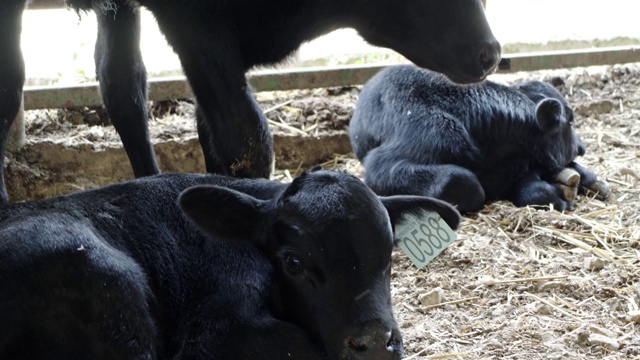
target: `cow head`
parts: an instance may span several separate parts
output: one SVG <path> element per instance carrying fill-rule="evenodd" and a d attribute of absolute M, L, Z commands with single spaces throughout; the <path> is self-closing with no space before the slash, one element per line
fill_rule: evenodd
<path fill-rule="evenodd" d="M 501 49 L 500 45 L 493 35 L 488 23 L 480 0 L 388 0 L 376 1 L 354 0 L 358 8 L 354 10 L 354 27 L 370 44 L 391 48 L 398 52 L 420 67 L 443 73 L 455 83 L 472 83 L 481 81 L 494 72 L 500 59 Z"/>
<path fill-rule="evenodd" d="M 268 200 L 259 200 L 249 195 L 232 190 L 213 186 L 202 186 L 185 190 L 180 199 L 181 207 L 205 232 L 230 239 L 251 239 L 271 257 L 276 276 L 278 317 L 304 329 L 317 344 L 324 348 L 330 359 L 400 359 L 403 351 L 401 336 L 393 316 L 390 291 L 391 254 L 394 243 L 393 229 L 405 213 L 424 209 L 438 212 L 454 229 L 459 223 L 459 213 L 445 202 L 429 198 L 409 196 L 380 198 L 356 178 L 345 173 L 318 170 L 306 173 L 295 179 L 278 197 Z"/>
<path fill-rule="evenodd" d="M 543 168 L 554 175 L 574 161 L 576 157 L 585 154 L 585 148 L 579 136 L 572 125 L 574 118 L 574 113 L 566 99 L 549 83 L 538 81 L 526 81 L 513 86 L 536 104 L 536 117 L 540 135 L 532 138 L 534 142 L 532 147 L 534 155 Z"/>

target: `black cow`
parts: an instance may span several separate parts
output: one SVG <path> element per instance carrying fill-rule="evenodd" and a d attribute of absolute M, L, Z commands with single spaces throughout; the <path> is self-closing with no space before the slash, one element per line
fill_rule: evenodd
<path fill-rule="evenodd" d="M 411 196 L 378 198 L 363 182 L 346 173 L 317 170 L 302 174 L 290 184 L 209 175 L 179 174 L 159 175 L 56 198 L 7 206 L 0 214 L 0 359 L 397 359 L 402 356 L 402 339 L 392 313 L 390 290 L 391 254 L 394 240 L 392 231 L 406 213 L 425 209 L 439 213 L 453 229 L 460 220 L 458 212 L 447 203 L 435 199 Z"/>
<path fill-rule="evenodd" d="M 365 182 L 380 195 L 405 194 L 432 196 L 456 204 L 461 212 L 478 211 L 486 202 L 497 199 L 508 199 L 518 206 L 553 204 L 555 209 L 562 211 L 571 207 L 571 202 L 565 199 L 560 185 L 556 184 L 555 177 L 564 167 L 573 167 L 582 177 L 582 186 L 590 186 L 598 177 L 573 161 L 586 151 L 572 125 L 574 114 L 565 98 L 550 84 L 538 81 L 524 82 L 508 87 L 489 81 L 467 86 L 453 84 L 440 75 L 411 66 L 398 66 L 385 69 L 369 81 L 362 90 L 350 126 L 350 138 L 355 153 L 365 168 Z"/>
<path fill-rule="evenodd" d="M 354 27 L 369 43 L 395 49 L 420 66 L 445 73 L 454 81 L 464 83 L 480 81 L 495 69 L 500 56 L 500 48 L 487 23 L 480 0 L 322 0 L 194 0 L 188 1 L 166 0 L 67 0 L 76 9 L 95 10 L 99 26 L 95 53 L 97 73 L 104 103 L 111 119 L 122 140 L 136 177 L 159 173 L 147 130 L 146 75 L 139 48 L 140 20 L 136 5 L 144 6 L 153 12 L 163 33 L 179 57 L 198 104 L 198 132 L 205 156 L 207 171 L 245 177 L 268 177 L 272 162 L 272 141 L 265 118 L 246 83 L 245 72 L 255 66 L 276 64 L 291 55 L 304 42 L 341 27 Z M 0 157 L 4 155 L 8 129 L 17 113 L 24 80 L 24 67 L 19 45 L 21 15 L 27 0 L 1 0 L 0 5 L 0 113 Z M 0 184 L 0 202 L 8 202 L 3 180 Z"/>

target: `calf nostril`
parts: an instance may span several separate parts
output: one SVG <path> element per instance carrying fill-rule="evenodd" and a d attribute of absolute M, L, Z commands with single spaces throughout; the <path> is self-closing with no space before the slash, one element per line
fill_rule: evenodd
<path fill-rule="evenodd" d="M 360 352 L 364 352 L 368 350 L 366 344 L 364 344 L 359 340 L 355 338 L 350 338 L 348 342 L 349 347 L 354 350 Z"/>
<path fill-rule="evenodd" d="M 359 335 L 346 338 L 344 345 L 348 352 L 357 359 L 361 359 L 361 356 L 366 356 L 366 358 L 376 358 L 393 359 L 399 358 L 402 354 L 402 338 L 398 330 L 383 331 L 385 330 L 378 328 L 376 329 L 367 329 L 359 333 Z"/>

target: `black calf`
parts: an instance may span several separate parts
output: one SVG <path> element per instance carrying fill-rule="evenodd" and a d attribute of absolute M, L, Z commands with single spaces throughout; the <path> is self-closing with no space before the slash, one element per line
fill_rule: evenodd
<path fill-rule="evenodd" d="M 213 0 L 140 0 L 136 2 L 152 11 L 168 41 L 179 56 L 198 103 L 198 131 L 205 156 L 207 171 L 245 177 L 268 177 L 272 161 L 272 142 L 266 120 L 246 83 L 245 72 L 256 66 L 276 64 L 289 56 L 304 42 L 338 28 L 353 27 L 370 43 L 395 49 L 420 66 L 443 72 L 454 81 L 465 83 L 480 81 L 495 69 L 500 56 L 500 47 L 490 31 L 479 0 L 370 0 L 237 0 L 233 1 Z M 129 0 L 67 0 L 72 7 L 85 10 L 94 9 L 98 17 L 99 33 L 96 49 L 96 66 L 104 102 L 114 125 L 122 139 L 136 176 L 159 173 L 146 126 L 147 121 L 145 71 L 138 48 L 139 34 L 139 17 Z M 0 118 L 4 127 L 0 129 L 0 152 L 5 145 L 6 131 L 15 117 L 22 91 L 24 72 L 20 60 L 19 40 L 20 32 L 19 22 L 26 0 L 3 0 L 0 5 L 3 20 L 0 24 L 0 51 L 6 64 L 0 71 L 10 75 L 0 77 Z M 7 202 L 6 189 L 0 183 L 0 202 Z"/>
<path fill-rule="evenodd" d="M 527 82 L 508 87 L 488 81 L 475 85 L 463 86 L 452 84 L 440 75 L 411 66 L 399 66 L 386 69 L 369 81 L 362 90 L 350 126 L 350 136 L 354 151 L 365 167 L 367 184 L 380 195 L 412 194 L 436 197 L 457 205 L 460 212 L 471 212 L 479 210 L 485 202 L 497 199 L 508 199 L 518 206 L 553 204 L 554 208 L 561 211 L 571 207 L 554 178 L 564 167 L 575 167 L 583 176 L 582 186 L 596 179 L 596 175 L 572 162 L 586 151 L 572 126 L 573 112 L 565 99 L 550 84 L 536 81 Z"/>
<path fill-rule="evenodd" d="M 394 241 L 393 230 L 406 212 L 425 209 L 437 212 L 455 229 L 460 216 L 450 205 L 435 199 L 410 196 L 379 198 L 359 180 L 344 173 L 316 171 L 301 175 L 289 185 L 267 181 L 227 178 L 215 175 L 161 175 L 51 199 L 7 206 L 0 216 L 0 359 L 401 359 L 403 342 L 392 313 L 390 290 L 391 253 Z"/>

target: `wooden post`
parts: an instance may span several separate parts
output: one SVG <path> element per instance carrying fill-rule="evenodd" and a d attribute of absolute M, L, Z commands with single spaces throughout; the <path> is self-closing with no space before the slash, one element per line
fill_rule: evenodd
<path fill-rule="evenodd" d="M 487 0 L 482 0 L 483 7 L 486 9 L 486 6 Z"/>
<path fill-rule="evenodd" d="M 26 133 L 24 117 L 24 93 L 23 95 L 21 101 L 19 110 L 9 130 L 7 141 L 7 150 L 11 152 L 19 150 L 26 142 Z M 32 0 L 28 5 L 28 9 L 62 9 L 66 7 L 66 4 L 64 0 Z M 0 0 L 1 1 L 7 1 L 5 0 Z"/>

